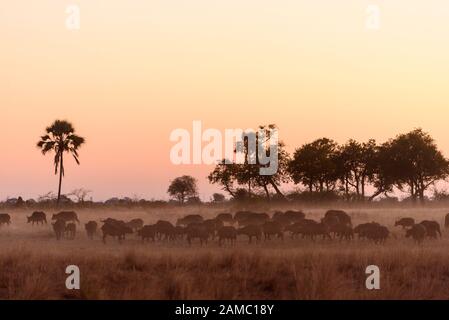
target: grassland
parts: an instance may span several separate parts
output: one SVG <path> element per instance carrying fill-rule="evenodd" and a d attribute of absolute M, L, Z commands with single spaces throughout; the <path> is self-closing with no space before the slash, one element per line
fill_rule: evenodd
<path fill-rule="evenodd" d="M 121 245 L 111 238 L 105 246 L 98 236 L 95 240 L 88 240 L 81 223 L 75 240 L 55 240 L 50 225 L 33 227 L 26 223 L 27 210 L 8 211 L 12 217 L 12 225 L 0 227 L 0 299 L 445 299 L 449 298 L 449 235 L 444 231 L 442 240 L 427 240 L 420 246 L 405 238 L 402 230 L 393 226 L 396 217 L 411 216 L 418 220 L 433 219 L 441 223 L 449 209 L 441 208 L 385 209 L 366 208 L 346 210 L 351 214 L 354 224 L 371 221 L 376 221 L 387 225 L 394 233 L 385 245 L 377 245 L 364 241 L 345 242 L 323 240 L 315 241 L 296 239 L 274 240 L 250 245 L 241 237 L 235 247 L 219 247 L 216 241 L 202 247 L 197 243 L 190 246 L 185 242 L 160 242 L 143 244 L 133 234 Z M 142 218 L 147 223 L 153 223 L 160 219 L 175 221 L 177 217 L 194 212 L 209 218 L 224 210 L 199 207 L 152 210 L 77 210 L 82 222 L 110 217 L 121 219 Z M 65 285 L 65 267 L 72 264 L 79 266 L 81 273 L 81 290 L 66 290 Z M 381 273 L 381 290 L 367 290 L 365 286 L 365 267 L 371 264 L 379 266 Z M 318 219 L 325 213 L 325 208 L 304 209 L 308 218 Z"/>

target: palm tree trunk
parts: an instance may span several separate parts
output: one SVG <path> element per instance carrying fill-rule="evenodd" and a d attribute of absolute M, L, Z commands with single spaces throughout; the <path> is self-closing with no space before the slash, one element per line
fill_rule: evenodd
<path fill-rule="evenodd" d="M 58 195 L 57 202 L 57 206 L 59 206 L 61 194 L 62 181 L 63 173 L 63 155 L 61 152 L 60 161 L 60 165 L 59 174 L 60 172 L 59 182 Z"/>

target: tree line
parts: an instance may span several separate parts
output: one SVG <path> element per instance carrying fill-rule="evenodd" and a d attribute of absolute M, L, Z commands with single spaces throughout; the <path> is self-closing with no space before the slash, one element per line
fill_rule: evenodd
<path fill-rule="evenodd" d="M 449 173 L 449 161 L 438 148 L 433 138 L 426 132 L 419 128 L 397 136 L 379 144 L 373 138 L 363 143 L 352 139 L 341 145 L 329 138 L 321 138 L 298 147 L 291 155 L 285 150 L 285 144 L 280 140 L 277 145 L 278 171 L 273 175 L 260 175 L 260 169 L 262 165 L 258 160 L 259 150 L 253 150 L 249 147 L 251 138 L 255 138 L 257 148 L 264 144 L 257 143 L 263 139 L 268 140 L 273 129 L 277 129 L 275 124 L 260 126 L 258 133 L 252 133 L 255 137 L 244 135 L 240 145 L 236 145 L 235 152 L 243 152 L 246 160 L 241 164 L 229 164 L 224 158 L 208 176 L 209 183 L 217 184 L 234 199 L 243 199 L 263 195 L 268 199 L 275 197 L 281 199 L 286 198 L 281 189 L 282 184 L 293 183 L 304 188 L 310 194 L 337 194 L 349 201 L 370 201 L 381 195 L 388 196 L 396 190 L 407 192 L 413 201 L 424 201 L 426 191 L 438 181 L 446 179 Z M 57 204 L 61 199 L 61 187 L 64 174 L 64 154 L 69 153 L 79 165 L 78 149 L 86 142 L 84 138 L 76 134 L 73 125 L 67 121 L 56 120 L 46 128 L 44 135 L 40 137 L 37 146 L 44 155 L 49 152 L 54 153 L 53 162 L 55 174 L 59 174 Z M 199 201 L 195 177 L 183 176 L 173 180 L 167 190 L 168 194 L 182 203 L 188 200 Z M 76 190 L 75 196 L 83 200 L 90 191 Z M 221 195 L 215 193 L 214 201 L 223 200 Z M 270 150 L 267 146 L 262 152 L 269 154 Z M 264 137 L 258 136 L 262 132 Z"/>
<path fill-rule="evenodd" d="M 282 141 L 278 146 L 279 164 L 279 171 L 273 176 L 259 176 L 259 164 L 225 164 L 224 160 L 215 166 L 214 170 L 209 174 L 208 179 L 210 183 L 217 184 L 233 198 L 244 197 L 251 197 L 257 194 L 262 194 L 268 199 L 274 196 L 278 198 L 286 198 L 279 188 L 284 183 L 291 182 L 302 187 L 311 194 L 337 193 L 349 201 L 370 201 L 381 195 L 389 196 L 395 189 L 408 193 L 413 201 L 424 201 L 426 191 L 438 181 L 446 179 L 449 173 L 449 162 L 438 148 L 433 138 L 421 129 L 416 129 L 407 133 L 398 135 L 379 145 L 373 138 L 363 143 L 352 139 L 341 145 L 329 138 L 321 138 L 296 148 L 292 155 L 288 154 Z M 274 124 L 268 127 L 275 128 Z"/>

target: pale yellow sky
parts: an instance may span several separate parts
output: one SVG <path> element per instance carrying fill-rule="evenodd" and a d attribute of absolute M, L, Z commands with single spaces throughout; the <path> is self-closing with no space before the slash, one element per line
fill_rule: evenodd
<path fill-rule="evenodd" d="M 2 120 L 0 142 L 2 149 L 0 172 L 0 199 L 12 196 L 34 197 L 56 188 L 57 178 L 52 174 L 51 157 L 43 157 L 34 146 L 46 125 L 58 118 L 71 120 L 88 141 L 81 151 L 81 167 L 69 163 L 63 189 L 67 191 L 77 187 L 85 187 L 94 190 L 93 196 L 98 199 L 135 194 L 148 198 L 164 198 L 169 180 L 180 174 L 193 174 L 199 179 L 202 196 L 207 198 L 216 188 L 208 185 L 205 178 L 211 168 L 202 166 L 173 166 L 169 158 L 169 133 L 176 128 L 190 128 L 193 120 L 202 120 L 205 127 L 220 128 L 255 127 L 259 124 L 276 123 L 280 128 L 280 135 L 290 150 L 315 138 L 327 135 L 341 143 L 351 137 L 361 140 L 372 138 L 382 141 L 400 132 L 422 127 L 433 135 L 444 152 L 449 157 L 449 142 L 447 138 L 449 90 L 449 2 L 441 0 L 338 1 L 310 0 L 248 1 L 227 0 L 151 1 L 85 0 L 73 2 L 42 0 L 14 0 L 0 5 L 0 101 Z M 81 29 L 71 32 L 65 28 L 66 5 L 77 3 L 81 11 Z M 378 4 L 380 8 L 380 29 L 376 31 L 365 29 L 366 9 L 369 4 Z"/>

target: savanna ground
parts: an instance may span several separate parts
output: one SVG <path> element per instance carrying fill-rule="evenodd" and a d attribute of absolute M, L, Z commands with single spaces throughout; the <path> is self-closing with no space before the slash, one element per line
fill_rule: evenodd
<path fill-rule="evenodd" d="M 284 240 L 262 241 L 258 244 L 248 244 L 246 238 L 240 237 L 235 247 L 219 247 L 216 241 L 202 247 L 196 242 L 190 247 L 185 241 L 171 242 L 142 243 L 135 235 L 131 235 L 121 244 L 110 238 L 105 246 L 98 235 L 93 241 L 86 238 L 84 223 L 90 220 L 98 221 L 107 217 L 128 220 L 141 217 L 147 224 L 154 223 L 159 219 L 174 221 L 185 214 L 198 213 L 207 218 L 228 210 L 201 207 L 156 209 L 113 209 L 77 210 L 81 223 L 78 228 L 76 239 L 56 241 L 50 225 L 32 226 L 26 223 L 26 216 L 30 214 L 31 210 L 13 210 L 8 212 L 12 217 L 12 225 L 0 227 L 0 299 L 445 299 L 449 298 L 449 232 L 444 231 L 442 240 L 426 240 L 423 245 L 415 245 L 411 239 L 405 239 L 403 230 L 393 226 L 396 218 L 410 216 L 418 220 L 435 219 L 443 226 L 444 216 L 449 210 L 444 208 L 427 208 L 387 209 L 377 208 L 347 209 L 353 220 L 353 224 L 374 221 L 387 225 L 394 234 L 383 246 L 364 241 L 340 241 L 291 239 L 287 234 Z M 381 274 L 381 290 L 367 290 L 365 286 L 365 268 L 372 264 L 379 266 Z M 77 265 L 81 272 L 81 290 L 67 290 L 65 286 L 67 265 Z M 318 220 L 328 208 L 305 208 L 306 217 Z M 46 212 L 49 219 L 54 211 L 50 210 Z"/>

